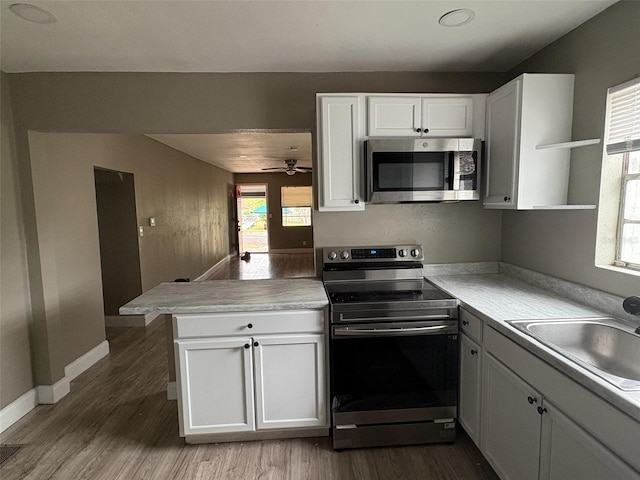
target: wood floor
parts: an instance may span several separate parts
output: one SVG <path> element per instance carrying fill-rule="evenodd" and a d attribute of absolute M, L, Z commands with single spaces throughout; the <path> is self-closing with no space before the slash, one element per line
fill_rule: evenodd
<path fill-rule="evenodd" d="M 70 394 L 54 405 L 40 405 L 0 436 L 1 445 L 21 445 L 21 449 L 0 466 L 0 478 L 4 480 L 25 479 L 90 479 L 94 480 L 133 479 L 291 479 L 335 480 L 492 479 L 497 478 L 468 437 L 461 431 L 455 444 L 348 450 L 339 453 L 332 451 L 329 437 L 200 445 L 186 445 L 178 435 L 176 401 L 166 401 L 167 372 L 164 322 L 160 318 L 145 328 L 107 328 L 110 354 L 73 381 Z"/>
<path fill-rule="evenodd" d="M 316 273 L 314 265 L 314 253 L 279 254 L 257 253 L 251 253 L 249 260 L 242 260 L 237 256 L 232 257 L 230 261 L 215 271 L 207 280 L 234 279 L 257 279 L 280 278 L 316 277 Z"/>

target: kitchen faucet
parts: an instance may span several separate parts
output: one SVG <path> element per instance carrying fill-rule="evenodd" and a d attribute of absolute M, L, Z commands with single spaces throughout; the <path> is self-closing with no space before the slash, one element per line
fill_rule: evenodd
<path fill-rule="evenodd" d="M 640 297 L 636 296 L 630 296 L 623 301 L 623 307 L 626 312 L 636 316 L 640 316 Z M 635 331 L 636 334 L 640 334 L 640 326 L 638 326 Z"/>

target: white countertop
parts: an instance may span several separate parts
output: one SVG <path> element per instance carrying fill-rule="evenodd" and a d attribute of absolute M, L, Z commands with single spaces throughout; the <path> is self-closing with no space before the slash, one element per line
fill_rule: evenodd
<path fill-rule="evenodd" d="M 430 275 L 426 278 L 453 296 L 459 299 L 461 307 L 465 308 L 485 321 L 485 325 L 492 327 L 518 344 L 568 376 L 625 413 L 640 421 L 640 391 L 626 392 L 617 388 L 508 324 L 506 320 L 525 319 L 578 318 L 591 317 L 616 316 L 609 312 L 585 306 L 566 298 L 561 294 L 534 286 L 528 283 L 503 274 L 476 274 Z"/>
<path fill-rule="evenodd" d="M 118 309 L 121 315 L 133 315 L 154 313 L 169 314 L 236 312 L 325 308 L 329 303 L 322 283 L 319 279 L 301 278 L 290 278 L 292 279 L 228 280 L 220 280 L 196 282 L 169 282 L 158 285 Z"/>

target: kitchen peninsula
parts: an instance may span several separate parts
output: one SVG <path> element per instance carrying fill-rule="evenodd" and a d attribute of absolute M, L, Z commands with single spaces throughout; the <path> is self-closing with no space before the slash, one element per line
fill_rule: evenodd
<path fill-rule="evenodd" d="M 236 280 L 162 283 L 120 308 L 121 315 L 134 315 L 154 313 L 166 314 L 171 330 L 173 348 L 169 350 L 169 362 L 175 354 L 175 364 L 180 434 L 189 443 L 328 435 L 326 371 L 326 318 L 328 301 L 321 280 L 306 279 Z"/>

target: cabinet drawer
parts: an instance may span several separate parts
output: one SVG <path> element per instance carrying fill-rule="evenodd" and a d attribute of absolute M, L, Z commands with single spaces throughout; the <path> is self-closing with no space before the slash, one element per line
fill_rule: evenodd
<path fill-rule="evenodd" d="M 238 312 L 211 314 L 198 314 L 174 315 L 172 319 L 173 323 L 174 338 L 190 338 L 237 335 L 251 336 L 261 334 L 284 333 L 324 333 L 325 315 L 324 310 L 278 310 L 280 311 Z"/>
<path fill-rule="evenodd" d="M 477 343 L 482 344 L 482 337 L 483 321 L 476 316 L 470 313 L 461 307 L 460 312 L 460 326 L 461 330 Z"/>

